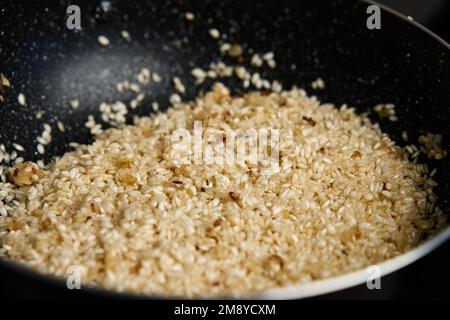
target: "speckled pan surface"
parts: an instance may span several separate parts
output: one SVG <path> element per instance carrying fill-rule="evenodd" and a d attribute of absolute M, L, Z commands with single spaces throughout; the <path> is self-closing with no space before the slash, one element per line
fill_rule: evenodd
<path fill-rule="evenodd" d="M 366 24 L 368 3 L 348 0 L 324 1 L 298 1 L 205 0 L 197 1 L 77 1 L 82 13 L 82 31 L 76 32 L 66 29 L 66 15 L 67 1 L 3 1 L 0 8 L 0 70 L 11 81 L 12 87 L 7 90 L 5 102 L 0 104 L 0 142 L 12 151 L 12 141 L 23 145 L 26 150 L 22 155 L 35 160 L 39 158 L 34 140 L 42 131 L 44 122 L 55 124 L 59 119 L 65 123 L 66 131 L 63 135 L 54 129 L 53 142 L 47 147 L 46 160 L 68 150 L 68 142 L 87 142 L 92 140 L 84 125 L 88 112 L 96 115 L 100 121 L 98 109 L 99 102 L 120 99 L 115 87 L 117 82 L 131 77 L 144 66 L 164 76 L 161 85 L 149 87 L 145 102 L 158 101 L 161 106 L 168 106 L 168 98 L 173 91 L 170 79 L 174 76 L 180 77 L 187 88 L 186 100 L 209 86 L 210 81 L 199 87 L 193 85 L 195 79 L 189 74 L 193 66 L 205 67 L 219 58 L 218 43 L 208 35 L 208 29 L 216 28 L 227 35 L 227 41 L 240 43 L 246 52 L 250 48 L 258 52 L 274 51 L 278 68 L 261 72 L 265 78 L 281 80 L 285 88 L 294 85 L 307 88 L 308 93 L 317 95 L 321 101 L 350 104 L 363 112 L 380 103 L 395 103 L 399 122 L 382 122 L 382 128 L 401 144 L 400 133 L 406 129 L 412 141 L 417 141 L 418 134 L 429 131 L 444 134 L 444 148 L 449 150 L 450 94 L 450 52 L 448 47 L 409 21 L 382 10 L 382 30 L 368 30 Z M 430 164 L 437 169 L 439 204 L 448 214 L 448 202 L 450 171 L 445 169 L 450 165 L 450 157 Z M 309 83 L 320 76 L 326 83 L 325 90 L 315 91 L 309 88 Z M 152 109 L 149 102 L 141 107 L 130 111 L 129 118 L 134 114 L 147 114 Z M 106 35 L 112 43 L 107 48 L 98 44 L 98 35 Z M 20 106 L 17 101 L 18 93 L 24 93 L 28 102 L 28 107 Z M 128 42 L 120 36 L 120 30 L 127 30 L 134 41 Z M 79 99 L 80 106 L 76 111 L 68 106 L 71 99 Z M 195 13 L 195 21 L 188 21 L 183 17 L 186 11 Z M 223 82 L 241 89 L 236 80 L 224 78 Z M 40 110 L 46 111 L 41 119 L 35 119 L 35 113 Z M 134 97 L 120 94 L 120 98 L 129 101 Z"/>

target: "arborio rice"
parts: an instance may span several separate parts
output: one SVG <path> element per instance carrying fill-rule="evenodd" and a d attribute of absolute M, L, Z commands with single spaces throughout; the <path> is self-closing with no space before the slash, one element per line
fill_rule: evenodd
<path fill-rule="evenodd" d="M 213 91 L 195 101 L 153 116 L 136 119 L 135 124 L 107 130 L 100 134 L 92 145 L 81 145 L 52 163 L 45 171 L 27 161 L 11 169 L 9 174 L 15 185 L 5 183 L 4 187 L 17 201 L 9 207 L 7 217 L 0 218 L 2 254 L 48 273 L 66 277 L 69 269 L 74 266 L 82 270 L 82 283 L 98 284 L 109 288 L 151 294 L 192 296 L 207 295 L 239 295 L 295 283 L 305 283 L 350 272 L 401 254 L 444 227 L 446 223 L 443 213 L 435 206 L 434 184 L 427 166 L 409 161 L 406 153 L 365 116 L 356 115 L 353 109 L 321 104 L 298 89 L 277 93 L 251 93 L 241 97 L 231 97 L 225 87 L 216 84 Z M 176 128 L 192 129 L 195 120 L 202 121 L 204 127 L 221 129 L 276 128 L 281 131 L 279 156 L 281 169 L 279 173 L 265 176 L 256 165 L 219 166 L 215 164 L 197 164 L 177 165 L 172 157 L 167 139 Z"/>

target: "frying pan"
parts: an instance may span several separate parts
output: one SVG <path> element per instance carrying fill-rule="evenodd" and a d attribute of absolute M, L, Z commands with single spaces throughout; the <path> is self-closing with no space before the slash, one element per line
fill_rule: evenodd
<path fill-rule="evenodd" d="M 195 66 L 205 68 L 219 57 L 217 43 L 208 34 L 209 28 L 216 28 L 227 35 L 227 41 L 241 44 L 245 51 L 263 52 L 274 51 L 277 63 L 276 69 L 262 71 L 262 77 L 280 80 L 285 88 L 295 85 L 303 87 L 323 101 L 354 106 L 360 112 L 366 112 L 379 103 L 395 103 L 399 122 L 381 122 L 381 128 L 401 145 L 405 145 L 400 136 L 403 130 L 407 131 L 411 141 L 417 141 L 418 135 L 428 132 L 444 134 L 444 149 L 449 149 L 450 56 L 449 45 L 421 26 L 401 15 L 383 7 L 381 13 L 381 30 L 366 28 L 367 8 L 373 2 L 336 0 L 296 1 L 283 0 L 253 1 L 249 0 L 155 1 L 112 1 L 2 1 L 0 15 L 0 70 L 11 81 L 12 87 L 7 89 L 5 101 L 0 104 L 0 141 L 11 151 L 13 141 L 22 145 L 27 149 L 19 154 L 27 159 L 39 160 L 34 141 L 41 134 L 44 122 L 54 125 L 60 119 L 67 129 L 64 134 L 54 130 L 52 143 L 47 147 L 44 159 L 48 161 L 70 149 L 68 142 L 90 143 L 92 138 L 84 125 L 88 114 L 92 114 L 100 121 L 98 106 L 102 101 L 129 100 L 133 97 L 117 93 L 115 85 L 145 67 L 163 76 L 162 83 L 149 89 L 142 107 L 129 111 L 128 120 L 134 115 L 144 115 L 151 112 L 150 101 L 157 101 L 162 106 L 167 106 L 172 87 L 170 79 L 176 75 L 188 86 L 184 100 L 191 99 L 210 85 L 194 86 L 190 70 Z M 39 274 L 13 262 L 0 259 L 0 282 L 10 283 L 23 294 L 30 296 L 57 295 L 67 291 L 64 281 Z M 365 269 L 351 274 L 302 286 L 294 286 L 270 290 L 254 297 L 261 298 L 296 298 L 318 295 L 354 286 L 367 280 Z M 380 264 L 382 275 L 401 269 L 435 249 L 450 237 L 449 227 L 434 238 L 408 253 Z M 450 176 L 450 156 L 439 161 L 428 161 L 431 167 L 437 167 L 439 205 L 448 215 Z M 81 31 L 73 31 L 66 28 L 66 9 L 71 3 L 81 7 Z M 94 288 L 84 288 L 77 296 L 126 296 Z M 311 90 L 309 84 L 319 76 L 326 81 L 326 90 Z M 243 90 L 235 78 L 223 78 L 237 95 Z M 112 43 L 107 48 L 98 44 L 98 35 L 106 35 Z M 28 107 L 16 103 L 19 92 L 26 95 Z M 130 43 L 120 36 L 120 30 L 127 30 L 133 39 Z M 71 99 L 79 99 L 80 107 L 75 110 L 68 106 Z M 195 14 L 195 21 L 187 21 L 183 14 L 189 11 Z M 41 119 L 35 117 L 36 111 L 45 111 Z"/>

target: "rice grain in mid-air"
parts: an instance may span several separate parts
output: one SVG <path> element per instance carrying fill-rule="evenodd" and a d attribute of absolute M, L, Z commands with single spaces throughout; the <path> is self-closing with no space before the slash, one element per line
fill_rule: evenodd
<path fill-rule="evenodd" d="M 99 43 L 103 46 L 108 46 L 110 43 L 110 41 L 106 36 L 100 35 L 97 39 Z"/>

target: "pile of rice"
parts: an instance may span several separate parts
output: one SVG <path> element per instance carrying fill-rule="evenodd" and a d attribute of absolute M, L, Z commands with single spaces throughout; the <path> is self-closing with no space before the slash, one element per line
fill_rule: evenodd
<path fill-rule="evenodd" d="M 142 293 L 189 296 L 210 295 L 239 295 L 295 283 L 305 283 L 350 272 L 398 255 L 414 247 L 446 225 L 445 216 L 435 205 L 434 182 L 426 165 L 410 162 L 405 152 L 365 116 L 357 115 L 352 108 L 321 104 L 298 89 L 276 93 L 253 92 L 241 97 L 231 97 L 227 88 L 217 83 L 212 91 L 192 102 L 149 117 L 136 119 L 134 124 L 103 131 L 92 145 L 81 145 L 53 162 L 44 170 L 27 161 L 11 169 L 10 175 L 15 184 L 10 190 L 16 199 L 13 210 L 5 217 L 0 217 L 0 254 L 48 273 L 66 277 L 70 266 L 81 266 L 83 284 L 97 284 L 108 288 Z M 170 156 L 171 146 L 166 140 L 176 128 L 191 129 L 195 120 L 203 121 L 203 127 L 220 129 L 275 128 L 281 130 L 280 153 L 280 173 L 265 176 L 258 165 L 219 166 L 214 164 L 178 165 Z"/>

